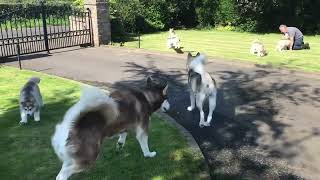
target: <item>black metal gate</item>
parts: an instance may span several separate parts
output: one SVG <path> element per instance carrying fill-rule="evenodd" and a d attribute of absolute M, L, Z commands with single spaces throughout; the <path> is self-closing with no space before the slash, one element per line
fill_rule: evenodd
<path fill-rule="evenodd" d="M 92 36 L 91 13 L 89 9 L 85 10 L 83 9 L 75 8 L 71 5 L 66 4 L 62 5 L 47 5 L 42 3 L 38 5 L 16 5 L 13 9 L 12 5 L 8 5 L 8 10 L 2 6 L 2 13 L 0 16 L 0 58 L 3 58 L 17 55 L 19 50 L 21 55 L 52 50 L 55 49 L 77 46 L 91 46 L 93 43 Z"/>

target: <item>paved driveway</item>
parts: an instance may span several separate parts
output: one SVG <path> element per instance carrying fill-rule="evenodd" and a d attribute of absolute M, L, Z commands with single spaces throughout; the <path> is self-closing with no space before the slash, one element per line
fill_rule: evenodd
<path fill-rule="evenodd" d="M 200 146 L 210 165 L 212 178 L 249 179 L 298 179 L 302 177 L 308 179 L 318 179 L 320 173 L 320 75 L 301 74 L 282 70 L 268 69 L 232 62 L 225 62 L 213 59 L 208 65 L 207 69 L 217 79 L 219 87 L 217 109 L 214 114 L 212 127 L 202 129 L 198 127 L 199 116 L 198 111 L 190 112 L 185 111 L 189 101 L 186 84 L 185 55 L 172 55 L 157 53 L 151 53 L 141 50 L 132 50 L 103 47 L 77 50 L 73 49 L 67 49 L 53 52 L 52 56 L 34 55 L 23 61 L 24 68 L 65 77 L 105 87 L 117 86 L 124 84 L 140 84 L 147 74 L 170 81 L 169 97 L 172 108 L 170 114 L 193 135 Z M 16 67 L 17 62 L 7 63 Z"/>

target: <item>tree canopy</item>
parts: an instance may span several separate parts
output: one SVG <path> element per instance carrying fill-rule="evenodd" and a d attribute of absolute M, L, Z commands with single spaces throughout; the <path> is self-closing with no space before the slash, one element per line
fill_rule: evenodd
<path fill-rule="evenodd" d="M 163 30 L 172 27 L 199 27 L 230 26 L 237 30 L 255 32 L 271 32 L 278 31 L 279 24 L 285 24 L 298 27 L 307 33 L 319 33 L 320 25 L 320 13 L 318 12 L 320 8 L 320 0 L 110 0 L 112 13 L 114 18 L 119 18 L 124 25 L 129 31 L 136 30 L 148 32 L 154 30 Z"/>

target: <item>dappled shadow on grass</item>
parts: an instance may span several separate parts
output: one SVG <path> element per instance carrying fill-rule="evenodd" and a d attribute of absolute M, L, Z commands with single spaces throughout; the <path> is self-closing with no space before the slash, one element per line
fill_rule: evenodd
<path fill-rule="evenodd" d="M 277 72 L 261 70 L 257 70 L 249 74 L 242 71 L 222 71 L 213 73 L 214 77 L 219 77 L 218 84 L 219 84 L 218 95 L 217 108 L 214 114 L 212 128 L 198 128 L 199 114 L 197 110 L 191 113 L 186 111 L 189 101 L 189 97 L 186 82 L 186 73 L 184 69 L 170 68 L 164 70 L 157 68 L 154 61 L 151 60 L 145 65 L 129 62 L 123 67 L 127 70 L 123 71 L 132 75 L 129 79 L 117 82 L 111 87 L 120 87 L 126 85 L 130 85 L 137 86 L 145 83 L 145 77 L 150 76 L 165 81 L 169 81 L 169 100 L 171 107 L 169 114 L 175 118 L 178 122 L 191 132 L 197 141 L 210 164 L 212 178 L 233 179 L 254 179 L 262 177 L 273 179 L 301 179 L 289 167 L 287 162 L 299 155 L 304 150 L 298 144 L 313 137 L 319 136 L 319 133 L 310 132 L 307 136 L 297 139 L 284 136 L 286 129 L 291 127 L 292 124 L 279 120 L 284 107 L 280 105 L 275 97 L 279 96 L 283 99 L 293 104 L 298 105 L 306 103 L 320 102 L 318 96 L 320 90 L 314 89 L 312 93 L 306 93 L 305 90 L 309 85 L 294 81 L 285 83 L 277 82 L 271 82 L 267 84 L 257 80 L 265 78 L 269 76 L 279 76 Z M 290 152 L 290 156 L 287 156 L 286 147 L 288 143 L 294 147 Z M 276 149 L 280 151 L 274 154 L 273 141 L 280 143 Z M 262 140 L 271 143 L 267 144 L 261 144 Z M 267 127 L 265 131 L 260 128 Z M 318 132 L 318 129 L 312 131 Z"/>

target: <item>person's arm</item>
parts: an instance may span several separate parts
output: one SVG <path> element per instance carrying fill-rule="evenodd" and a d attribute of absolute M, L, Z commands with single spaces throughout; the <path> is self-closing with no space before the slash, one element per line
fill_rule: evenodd
<path fill-rule="evenodd" d="M 291 37 L 289 38 L 290 42 L 289 49 L 292 50 L 293 49 L 294 41 L 294 37 Z"/>

